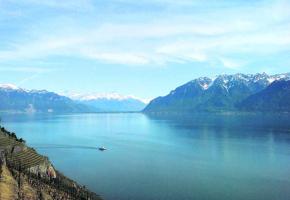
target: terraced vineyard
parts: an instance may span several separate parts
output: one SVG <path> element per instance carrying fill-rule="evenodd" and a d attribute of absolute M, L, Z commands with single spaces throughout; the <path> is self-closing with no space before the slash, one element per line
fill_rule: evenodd
<path fill-rule="evenodd" d="M 21 143 L 15 140 L 15 139 L 5 135 L 4 133 L 0 132 L 0 150 L 3 149 L 8 151 L 9 153 L 8 159 L 15 164 L 18 165 L 22 166 L 23 169 L 27 169 L 31 167 L 39 165 L 44 162 L 46 158 L 38 154 L 37 153 L 36 151 L 31 148 L 26 147 Z M 15 148 L 16 146 L 21 150 L 16 152 L 11 152 L 14 146 Z"/>
<path fill-rule="evenodd" d="M 1 131 L 0 133 L 0 149 L 6 149 L 16 145 L 22 145 L 22 146 L 24 145 L 20 143 L 16 141 L 16 140 L 4 135 Z"/>
<path fill-rule="evenodd" d="M 0 126 L 0 155 L 1 163 L 4 163 L 6 171 L 10 173 L 9 180 L 13 180 L 15 186 L 11 188 L 11 194 L 16 194 L 15 198 L 8 198 L 11 199 L 41 199 L 37 197 L 48 195 L 46 199 L 69 199 L 76 200 L 83 199 L 102 200 L 99 196 L 80 185 L 56 171 L 47 158 L 38 154 L 34 149 L 27 146 L 22 138 L 17 138 L 16 134 L 7 130 Z M 3 188 L 11 187 L 11 183 L 6 181 L 2 185 L 0 180 L 0 199 L 4 199 L 1 196 L 4 192 Z M 32 194 L 37 195 L 34 197 L 25 198 L 27 194 Z"/>
<path fill-rule="evenodd" d="M 36 153 L 33 149 L 28 148 L 28 149 L 21 151 L 17 153 L 12 154 L 12 162 L 17 163 L 15 164 L 19 164 L 23 167 L 21 168 L 27 169 L 31 167 L 39 165 L 45 161 L 45 158 Z"/>

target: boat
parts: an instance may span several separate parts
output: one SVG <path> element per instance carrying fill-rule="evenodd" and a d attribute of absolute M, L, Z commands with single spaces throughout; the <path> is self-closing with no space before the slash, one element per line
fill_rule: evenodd
<path fill-rule="evenodd" d="M 104 147 L 99 147 L 98 150 L 103 151 L 108 150 Z"/>

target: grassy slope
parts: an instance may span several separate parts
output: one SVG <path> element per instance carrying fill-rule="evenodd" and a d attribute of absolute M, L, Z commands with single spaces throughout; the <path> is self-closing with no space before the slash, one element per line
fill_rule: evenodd
<path fill-rule="evenodd" d="M 0 199 L 3 200 L 8 200 L 17 199 L 17 195 L 18 191 L 17 183 L 6 166 L 2 166 L 2 172 L 0 182 Z"/>
<path fill-rule="evenodd" d="M 18 193 L 18 186 L 17 182 L 13 177 L 11 173 L 6 166 L 2 166 L 2 175 L 0 179 L 0 199 L 3 200 L 13 200 L 17 199 Z M 25 179 L 23 183 L 22 181 L 21 192 L 24 199 L 37 200 L 38 200 L 38 198 L 36 190 L 35 190 Z M 47 194 L 43 192 L 43 194 L 44 200 L 52 200 L 52 198 Z"/>

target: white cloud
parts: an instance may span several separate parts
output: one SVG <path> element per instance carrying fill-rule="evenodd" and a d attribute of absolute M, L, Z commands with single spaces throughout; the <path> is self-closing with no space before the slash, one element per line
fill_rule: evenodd
<path fill-rule="evenodd" d="M 83 52 L 82 50 L 82 55 L 85 57 L 102 61 L 112 63 L 124 64 L 131 65 L 144 65 L 149 63 L 150 61 L 144 56 L 138 55 L 134 53 L 129 53 L 117 52 L 119 53 L 111 52 L 108 53 L 104 52 L 98 52 L 88 51 L 86 48 Z"/>
<path fill-rule="evenodd" d="M 236 70 L 237 69 L 243 65 L 243 62 L 227 58 L 222 58 L 223 57 L 219 58 L 219 59 L 223 65 L 223 66 L 227 68 Z"/>
<path fill-rule="evenodd" d="M 281 52 L 290 51 L 290 4 L 286 1 L 267 1 L 266 3 L 251 7 L 226 7 L 220 10 L 208 10 L 203 13 L 183 14 L 173 12 L 172 16 L 165 13 L 158 18 L 138 20 L 131 19 L 135 16 L 129 14 L 122 20 L 114 19 L 101 21 L 93 15 L 91 20 L 97 22 L 84 25 L 76 19 L 72 24 L 60 18 L 50 20 L 48 27 L 35 25 L 24 33 L 30 37 L 23 37 L 10 43 L 10 48 L 0 50 L 0 57 L 1 61 L 44 59 L 53 56 L 72 56 L 112 63 L 135 65 L 164 65 L 169 62 L 178 63 L 195 62 L 210 62 L 214 60 L 223 63 L 225 68 L 239 68 L 244 64 L 233 57 L 238 54 L 253 56 L 258 55 L 266 56 Z M 28 3 L 39 4 L 50 6 L 60 6 L 65 5 L 71 7 L 83 4 L 93 6 L 92 1 L 66 1 L 58 4 L 59 1 L 43 1 L 29 0 Z M 192 1 L 184 0 L 178 3 L 184 5 L 192 3 L 201 6 L 200 1 Z M 159 0 L 158 2 L 177 5 L 177 1 L 165 0 Z M 130 0 L 119 0 L 119 2 L 133 2 Z"/>

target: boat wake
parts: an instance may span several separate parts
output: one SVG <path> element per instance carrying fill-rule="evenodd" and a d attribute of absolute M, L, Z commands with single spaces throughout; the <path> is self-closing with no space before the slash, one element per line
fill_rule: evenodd
<path fill-rule="evenodd" d="M 67 145 L 45 144 L 29 144 L 33 147 L 37 149 L 84 149 L 99 150 L 99 147 L 88 146 L 74 145 Z"/>

